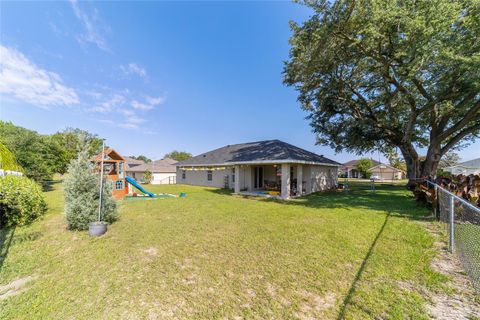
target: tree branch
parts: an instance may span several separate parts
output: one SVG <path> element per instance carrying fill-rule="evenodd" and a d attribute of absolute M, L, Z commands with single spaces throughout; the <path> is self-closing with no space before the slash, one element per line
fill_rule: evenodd
<path fill-rule="evenodd" d="M 465 129 L 452 138 L 442 147 L 441 152 L 442 156 L 444 154 L 457 144 L 460 140 L 467 136 L 467 135 L 472 134 L 479 130 L 480 130 L 480 121 L 478 122 L 472 126 Z"/>
<path fill-rule="evenodd" d="M 465 115 L 462 119 L 455 124 L 453 125 L 449 128 L 445 130 L 440 134 L 439 133 L 438 137 L 441 141 L 445 139 L 459 130 L 473 120 L 480 114 L 480 100 L 478 100 L 473 106 Z"/>

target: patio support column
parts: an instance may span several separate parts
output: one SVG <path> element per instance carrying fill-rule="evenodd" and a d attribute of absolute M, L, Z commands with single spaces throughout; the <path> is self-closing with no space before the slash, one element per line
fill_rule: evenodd
<path fill-rule="evenodd" d="M 289 199 L 290 197 L 290 164 L 282 164 L 281 169 L 281 198 L 284 199 Z"/>
<path fill-rule="evenodd" d="M 303 178 L 303 167 L 302 165 L 298 165 L 297 168 L 297 195 L 300 196 L 303 194 L 303 188 L 302 184 Z"/>
<path fill-rule="evenodd" d="M 241 166 L 237 165 L 233 167 L 235 168 L 235 174 L 234 191 L 236 193 L 240 193 L 240 182 L 241 180 L 240 167 Z"/>

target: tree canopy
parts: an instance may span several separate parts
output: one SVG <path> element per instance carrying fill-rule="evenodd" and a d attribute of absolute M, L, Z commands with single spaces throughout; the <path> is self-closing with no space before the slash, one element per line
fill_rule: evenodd
<path fill-rule="evenodd" d="M 164 158 L 169 158 L 173 159 L 177 161 L 183 161 L 188 159 L 192 157 L 192 154 L 184 151 L 179 151 L 175 150 L 171 152 L 166 154 L 165 154 Z"/>
<path fill-rule="evenodd" d="M 458 154 L 454 152 L 447 152 L 442 158 L 439 163 L 438 168 L 441 169 L 445 169 L 445 168 L 457 165 L 460 161 L 460 158 Z"/>
<path fill-rule="evenodd" d="M 385 152 L 393 147 L 399 148 L 406 162 L 408 177 L 412 179 L 426 175 L 434 175 L 441 157 L 450 150 L 465 146 L 480 135 L 480 40 L 480 7 L 475 0 L 458 1 L 444 0 L 420 1 L 371 0 L 355 1 L 325 1 L 304 2 L 314 11 L 312 16 L 302 24 L 291 23 L 292 30 L 290 58 L 285 65 L 285 83 L 295 87 L 299 94 L 298 99 L 302 107 L 306 111 L 317 136 L 318 143 L 329 145 L 337 151 L 347 150 L 359 153 L 375 150 Z M 419 148 L 425 148 L 427 152 L 425 160 L 421 161 L 418 152 Z"/>
<path fill-rule="evenodd" d="M 17 162 L 24 170 L 26 176 L 37 181 L 42 181 L 51 180 L 54 173 L 65 173 L 67 169 L 69 162 L 77 157 L 79 151 L 78 146 L 84 142 L 89 144 L 88 156 L 91 156 L 99 151 L 102 143 L 100 138 L 83 130 L 70 128 L 52 135 L 43 135 L 31 130 L 16 126 L 13 123 L 0 121 L 0 136 L 4 145 L 15 157 Z"/>
<path fill-rule="evenodd" d="M 143 161 L 146 163 L 148 163 L 152 161 L 152 160 L 147 157 L 143 155 L 138 155 L 140 156 L 130 156 L 130 158 Z"/>

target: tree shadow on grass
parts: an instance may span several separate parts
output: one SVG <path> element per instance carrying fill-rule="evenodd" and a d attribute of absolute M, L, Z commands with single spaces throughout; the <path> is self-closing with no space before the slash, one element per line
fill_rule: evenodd
<path fill-rule="evenodd" d="M 51 181 L 45 181 L 41 182 L 41 185 L 44 192 L 49 192 L 54 190 L 55 189 L 55 185 L 62 182 L 61 180 L 53 180 Z"/>
<path fill-rule="evenodd" d="M 337 320 L 341 320 L 345 318 L 346 313 L 348 306 L 352 304 L 352 299 L 356 293 L 357 285 L 361 279 L 366 266 L 371 255 L 374 250 L 379 238 L 380 238 L 390 217 L 390 214 L 387 214 L 384 221 L 382 225 L 369 248 L 369 249 L 363 260 L 361 265 L 357 272 L 353 281 L 342 304 L 338 315 Z M 365 312 L 369 313 L 366 309 Z"/>
<path fill-rule="evenodd" d="M 396 186 L 384 185 L 376 188 L 374 192 L 371 191 L 369 186 L 358 186 L 354 189 L 347 191 L 327 191 L 315 193 L 287 201 L 270 198 L 237 195 L 237 197 L 242 197 L 253 201 L 257 201 L 265 203 L 274 203 L 287 206 L 303 206 L 309 208 L 343 209 L 348 211 L 361 209 L 387 212 L 393 216 L 400 216 L 415 220 L 423 220 L 431 218 L 429 211 L 415 202 L 413 195 L 405 192 L 403 186 Z M 206 191 L 225 196 L 232 196 L 232 191 L 225 189 L 205 189 Z"/>
<path fill-rule="evenodd" d="M 4 263 L 6 259 L 15 234 L 15 227 L 11 228 L 6 228 L 0 229 L 0 271 L 2 270 Z"/>

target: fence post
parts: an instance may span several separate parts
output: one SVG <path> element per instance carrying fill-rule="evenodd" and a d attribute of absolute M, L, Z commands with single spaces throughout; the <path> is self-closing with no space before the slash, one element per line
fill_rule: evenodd
<path fill-rule="evenodd" d="M 454 206 L 454 198 L 451 194 L 450 196 L 450 200 L 449 217 L 449 246 L 450 252 L 454 253 L 454 221 L 455 217 Z"/>
<path fill-rule="evenodd" d="M 438 209 L 438 202 L 439 204 L 438 195 L 438 188 L 437 184 L 434 184 L 434 192 L 433 207 L 434 217 L 438 220 L 439 220 Z"/>

